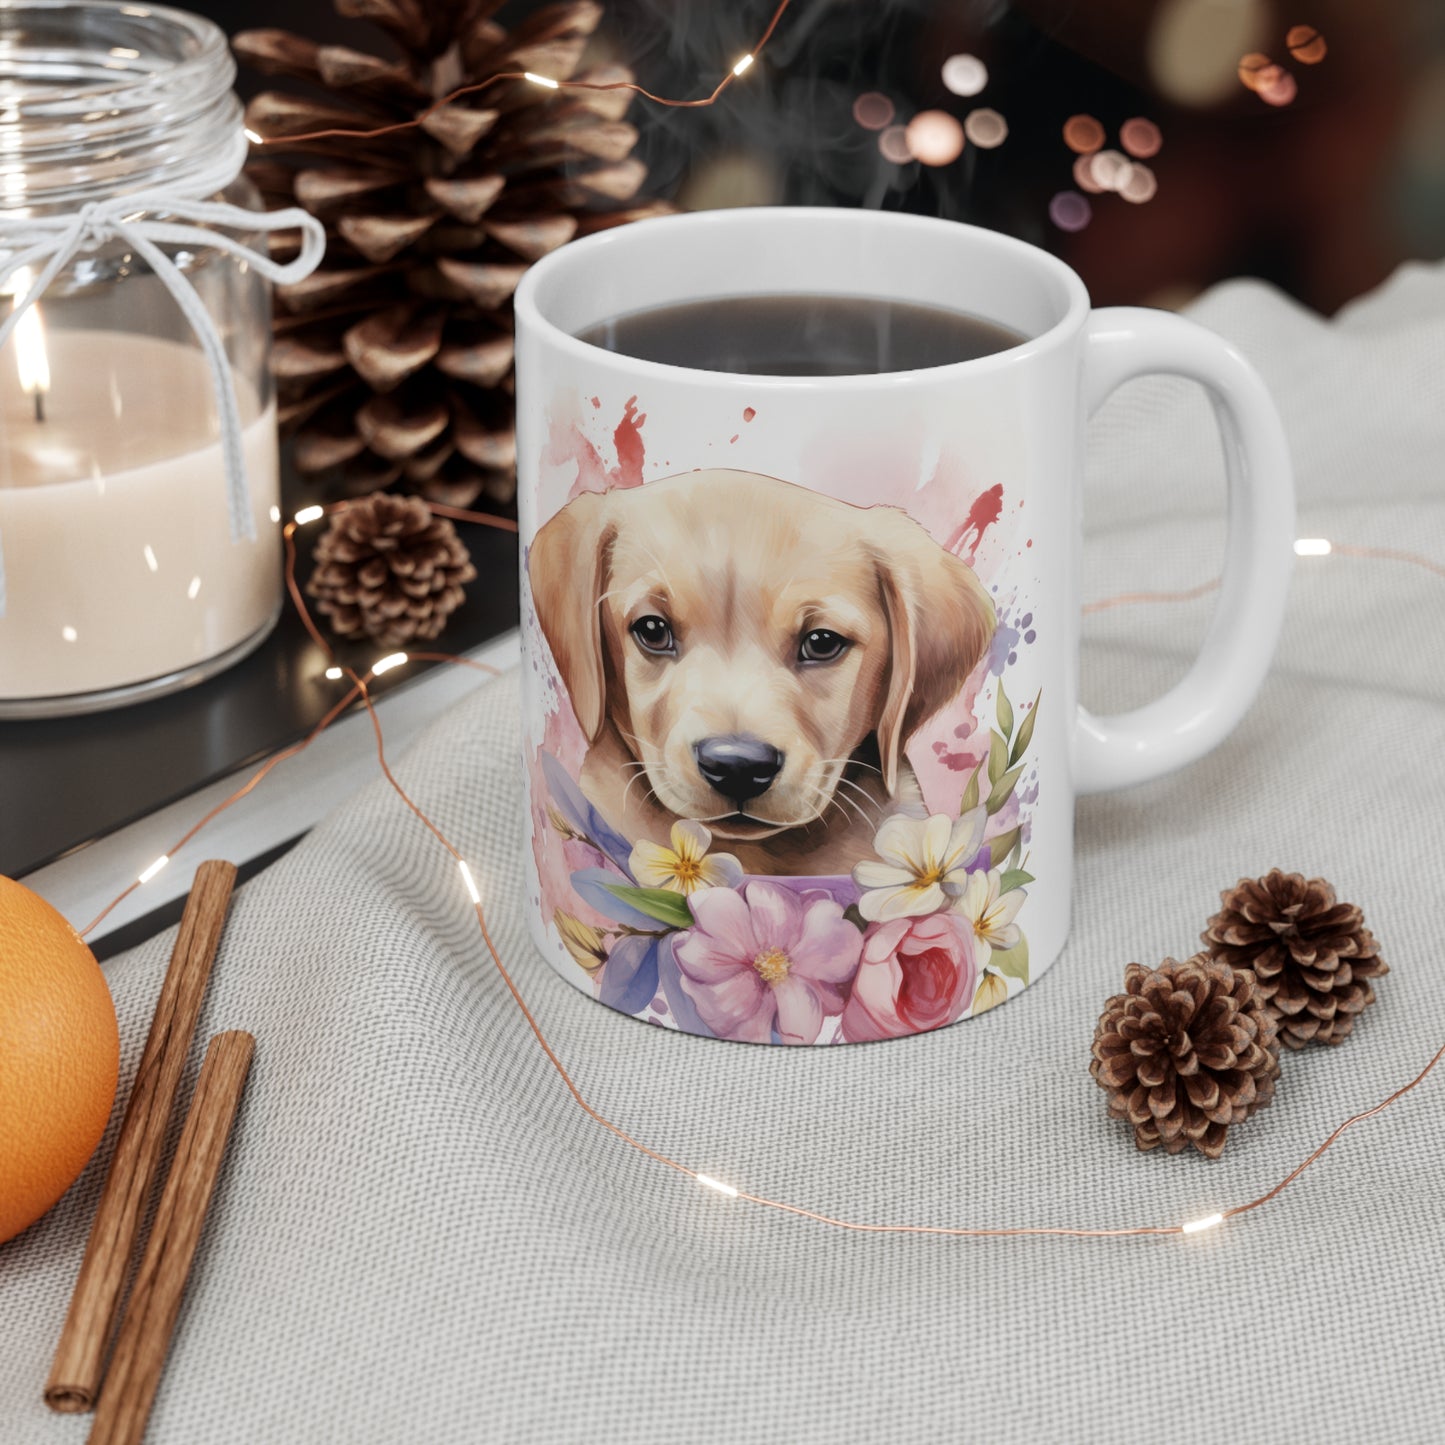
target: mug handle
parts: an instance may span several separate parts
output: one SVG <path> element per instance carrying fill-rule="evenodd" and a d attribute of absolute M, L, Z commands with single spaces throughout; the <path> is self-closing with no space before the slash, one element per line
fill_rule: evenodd
<path fill-rule="evenodd" d="M 1262 379 L 1238 351 L 1215 333 L 1170 312 L 1121 306 L 1094 311 L 1086 328 L 1084 399 L 1090 417 L 1124 381 L 1146 374 L 1171 373 L 1202 383 L 1209 394 L 1222 436 L 1228 484 L 1228 540 L 1218 602 L 1199 656 L 1186 676 L 1163 696 L 1128 713 L 1099 717 L 1079 707 L 1075 736 L 1075 781 L 1078 794 L 1100 792 L 1150 780 L 1195 760 L 1221 742 L 1243 717 L 1266 676 L 1283 621 L 1293 557 L 1294 501 L 1290 458 L 1282 424 Z"/>

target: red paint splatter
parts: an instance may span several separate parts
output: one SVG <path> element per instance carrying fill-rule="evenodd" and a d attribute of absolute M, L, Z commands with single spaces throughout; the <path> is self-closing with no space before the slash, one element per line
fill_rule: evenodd
<path fill-rule="evenodd" d="M 987 528 L 999 520 L 1002 510 L 1003 489 L 1001 484 L 996 484 L 976 498 L 963 525 L 949 538 L 947 549 L 957 554 L 961 552 L 966 541 L 971 537 L 969 548 L 969 559 L 974 558 Z"/>
<path fill-rule="evenodd" d="M 1026 540 L 1026 547 L 1031 549 L 1032 545 L 1032 538 Z"/>
<path fill-rule="evenodd" d="M 746 423 L 750 422 L 756 417 L 756 409 L 750 406 L 745 408 L 742 414 L 743 421 Z"/>
<path fill-rule="evenodd" d="M 563 411 L 550 417 L 548 437 L 543 460 L 548 466 L 559 467 L 571 461 L 578 471 L 568 494 L 568 501 L 584 492 L 642 486 L 646 448 L 640 431 L 648 418 L 637 410 L 637 397 L 633 396 L 626 402 L 623 416 L 612 434 L 617 464 L 606 468 L 601 452 L 584 431 L 580 417 Z M 600 405 L 598 398 L 592 398 L 594 406 Z"/>
<path fill-rule="evenodd" d="M 623 488 L 641 486 L 643 481 L 642 469 L 645 458 L 645 448 L 640 429 L 646 423 L 646 415 L 637 412 L 637 396 L 633 395 L 626 403 L 623 417 L 614 431 L 614 442 L 618 463 L 612 474 L 614 486 Z"/>
<path fill-rule="evenodd" d="M 600 397 L 594 395 L 591 399 L 591 403 L 594 409 L 600 409 L 601 405 Z"/>
<path fill-rule="evenodd" d="M 730 440 L 730 444 L 735 444 L 738 439 L 740 434 L 733 434 Z"/>

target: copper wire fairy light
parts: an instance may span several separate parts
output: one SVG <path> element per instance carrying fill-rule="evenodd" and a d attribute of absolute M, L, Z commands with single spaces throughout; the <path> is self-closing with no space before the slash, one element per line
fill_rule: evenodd
<path fill-rule="evenodd" d="M 1424 1081 L 1445 1056 L 1443 1044 L 1418 1074 L 1379 1103 L 1342 1121 L 1323 1142 L 1270 1189 L 1245 1203 L 1177 1224 L 1087 1228 L 1060 1226 L 956 1226 L 850 1220 L 749 1191 L 692 1168 L 635 1138 L 589 1101 L 576 1084 L 526 1002 L 491 935 L 482 895 L 467 860 L 397 780 L 387 760 L 384 737 L 368 680 L 412 660 L 462 665 L 494 674 L 499 670 L 474 659 L 438 652 L 394 653 L 378 660 L 365 675 L 336 659 L 334 649 L 313 620 L 297 581 L 295 531 L 352 503 L 304 506 L 283 528 L 286 589 L 308 634 L 329 660 L 324 674 L 330 680 L 350 679 L 350 687 L 303 739 L 271 756 L 241 787 L 213 807 L 81 930 L 82 937 L 92 932 L 117 905 L 152 878 L 214 818 L 246 797 L 282 762 L 301 753 L 359 699 L 371 723 L 380 771 L 401 801 L 452 858 L 459 871 L 489 957 L 540 1048 L 578 1108 L 633 1150 L 725 1197 L 852 1232 L 972 1237 L 1056 1236 L 1085 1239 L 1193 1235 L 1270 1203 L 1321 1157 L 1351 1127 L 1384 1111 Z M 273 138 L 290 143 L 327 138 L 370 138 L 419 126 L 435 110 L 502 80 L 522 80 L 551 89 L 629 90 L 671 109 L 711 106 L 735 79 L 746 72 L 768 41 L 792 0 L 781 0 L 762 36 L 705 98 L 682 101 L 659 96 L 632 82 L 595 83 L 557 80 L 529 72 L 504 72 L 447 94 L 411 120 L 374 129 L 335 128 Z M 1327 543 L 1322 550 L 1306 549 L 1301 555 L 1335 554 L 1411 563 L 1445 578 L 1445 567 L 1417 554 L 1391 549 Z M 1084 606 L 1085 613 L 1137 602 L 1182 601 L 1200 597 L 1220 585 L 1216 579 L 1183 592 L 1126 594 Z M 1066 142 L 1083 157 L 1102 147 L 1102 129 L 1092 117 L 1075 116 L 1065 128 Z M 511 520 L 430 502 L 434 514 L 516 532 L 517 524 Z M 252 143 L 267 144 L 269 140 L 248 131 Z M 1086 198 L 1073 192 L 1073 198 L 1087 208 Z"/>
<path fill-rule="evenodd" d="M 851 1220 L 743 1189 L 695 1169 L 637 1139 L 590 1102 L 577 1085 L 526 1002 L 491 935 L 482 896 L 467 860 L 396 779 L 386 755 L 384 737 L 366 677 L 347 665 L 338 667 L 353 685 L 301 741 L 273 756 L 240 788 L 209 811 L 162 858 L 167 861 L 215 817 L 250 793 L 281 761 L 301 753 L 356 699 L 365 707 L 373 732 L 380 771 L 401 801 L 452 858 L 458 868 L 489 957 L 540 1048 L 576 1105 L 591 1119 L 633 1150 L 723 1196 L 849 1232 L 981 1238 L 1045 1236 L 1093 1239 L 1194 1235 L 1269 1204 L 1315 1163 L 1353 1126 L 1379 1114 L 1420 1085 L 1445 1058 L 1444 1043 L 1415 1076 L 1380 1102 L 1343 1120 L 1316 1148 L 1270 1189 L 1243 1203 L 1178 1224 L 1083 1228 L 1055 1225 L 1023 1226 L 957 1226 Z M 286 587 L 306 631 L 330 659 L 334 652 L 310 614 L 296 578 L 295 530 L 304 523 L 294 520 L 283 527 Z M 1403 562 L 1445 578 L 1445 566 L 1409 551 L 1328 542 L 1327 551 L 1311 546 L 1302 555 L 1339 555 Z M 1217 588 L 1217 580 L 1183 592 L 1126 594 L 1087 605 L 1085 612 L 1135 602 L 1190 599 Z M 516 524 L 504 518 L 433 504 L 435 510 L 455 519 L 516 531 Z M 466 665 L 494 674 L 498 669 L 451 653 L 407 653 L 407 659 Z M 89 934 L 110 911 L 141 884 L 140 879 L 123 891 L 81 933 Z M 344 500 L 320 509 L 323 516 L 352 504 Z M 1311 544 L 1326 539 L 1300 539 Z"/>
<path fill-rule="evenodd" d="M 684 100 L 661 96 L 632 81 L 594 82 L 558 79 L 530 71 L 498 72 L 480 81 L 456 88 L 433 102 L 410 119 L 372 128 L 335 127 L 267 137 L 248 129 L 247 136 L 256 145 L 282 144 L 291 145 L 325 139 L 372 139 L 421 127 L 431 115 L 460 99 L 505 81 L 522 81 L 548 90 L 629 91 L 665 108 L 684 109 L 706 108 L 715 104 L 732 83 L 747 72 L 771 38 L 792 0 L 780 0 L 759 40 L 736 61 L 706 97 Z"/>

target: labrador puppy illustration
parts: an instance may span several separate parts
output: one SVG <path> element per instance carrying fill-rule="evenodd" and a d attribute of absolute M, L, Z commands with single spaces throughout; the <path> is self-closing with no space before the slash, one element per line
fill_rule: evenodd
<path fill-rule="evenodd" d="M 873 836 L 884 815 L 921 797 L 903 748 L 920 725 L 956 695 L 989 646 L 996 624 L 993 605 L 972 571 L 899 508 L 857 507 L 761 474 L 717 469 L 678 475 L 637 488 L 578 495 L 539 530 L 529 551 L 528 567 L 536 615 L 589 746 L 579 781 L 588 798 L 625 837 L 665 843 L 676 818 L 700 820 L 750 874 L 843 874 L 873 852 Z"/>

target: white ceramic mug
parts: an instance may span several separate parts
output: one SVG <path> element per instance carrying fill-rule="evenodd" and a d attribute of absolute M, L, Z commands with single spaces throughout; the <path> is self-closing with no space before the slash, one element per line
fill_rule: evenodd
<path fill-rule="evenodd" d="M 1201 756 L 1233 729 L 1264 679 L 1281 623 L 1293 548 L 1290 460 L 1277 414 L 1256 372 L 1221 338 L 1172 314 L 1132 308 L 1092 311 L 1082 281 L 1056 257 L 998 234 L 944 221 L 862 211 L 751 208 L 672 217 L 616 228 L 560 249 L 529 270 L 516 295 L 525 749 L 532 829 L 531 922 L 538 947 L 564 976 L 619 1011 L 693 1033 L 758 1042 L 849 1043 L 926 1031 L 988 1008 L 1028 986 L 1061 952 L 1069 924 L 1074 796 L 1151 779 Z M 1225 440 L 1230 540 L 1217 609 L 1197 663 L 1171 692 L 1135 712 L 1100 718 L 1078 706 L 1082 481 L 1086 419 L 1122 381 L 1155 371 L 1187 376 L 1209 389 Z M 576 334 L 622 314 L 711 298 L 778 294 L 880 297 L 971 313 L 1023 334 L 1022 344 L 972 361 L 892 374 L 808 377 L 729 374 L 651 363 L 584 344 Z"/>

